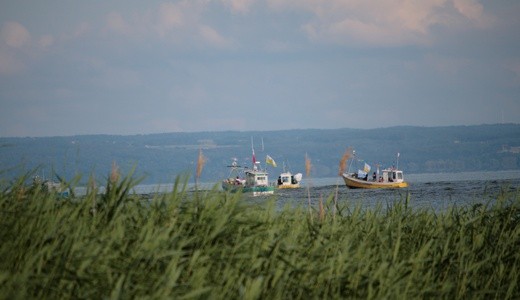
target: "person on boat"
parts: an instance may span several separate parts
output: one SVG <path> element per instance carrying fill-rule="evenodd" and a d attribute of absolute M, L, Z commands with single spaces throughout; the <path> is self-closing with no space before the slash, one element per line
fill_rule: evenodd
<path fill-rule="evenodd" d="M 376 175 L 377 177 L 376 172 L 373 172 L 372 178 L 374 182 L 375 180 L 376 182 Z"/>

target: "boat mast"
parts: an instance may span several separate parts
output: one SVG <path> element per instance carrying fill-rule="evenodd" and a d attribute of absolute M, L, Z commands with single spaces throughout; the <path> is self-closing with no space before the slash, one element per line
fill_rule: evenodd
<path fill-rule="evenodd" d="M 352 150 L 352 158 L 349 165 L 348 169 L 348 173 L 350 173 L 350 170 L 353 162 L 355 158 L 355 150 Z"/>
<path fill-rule="evenodd" d="M 256 159 L 254 150 L 253 141 L 253 137 L 251 137 L 251 141 L 252 155 L 252 165 L 253 165 L 252 167 L 255 171 L 256 169 Z"/>

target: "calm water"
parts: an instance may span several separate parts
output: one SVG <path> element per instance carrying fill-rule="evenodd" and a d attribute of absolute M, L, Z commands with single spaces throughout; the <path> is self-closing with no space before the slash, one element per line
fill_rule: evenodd
<path fill-rule="evenodd" d="M 290 190 L 275 190 L 275 196 L 279 207 L 286 205 L 296 206 L 300 205 L 307 206 L 310 197 L 312 206 L 317 207 L 320 198 L 326 199 L 337 192 L 338 204 L 359 204 L 365 207 L 373 207 L 377 205 L 385 206 L 410 196 L 410 206 L 418 208 L 431 208 L 435 210 L 441 210 L 452 205 L 464 206 L 480 203 L 484 204 L 495 200 L 499 194 L 505 191 L 512 191 L 511 195 L 517 197 L 520 193 L 520 170 L 516 171 L 484 172 L 471 172 L 444 174 L 415 174 L 405 175 L 410 186 L 408 188 L 392 190 L 384 189 L 376 190 L 348 189 L 341 178 L 320 178 L 307 180 L 302 183 L 302 188 Z M 168 192 L 172 189 L 172 185 L 143 185 L 136 187 L 136 193 Z M 273 196 L 249 197 L 245 200 L 260 204 L 264 203 Z M 216 183 L 205 183 L 200 187 L 209 189 Z"/>
<path fill-rule="evenodd" d="M 494 201 L 501 192 L 512 191 L 511 195 L 519 196 L 520 180 L 520 172 L 509 172 L 487 173 L 475 173 L 447 174 L 421 174 L 409 175 L 406 179 L 410 185 L 407 189 L 380 189 L 376 190 L 356 189 L 350 189 L 346 187 L 341 179 L 322 179 L 306 184 L 303 190 L 283 192 L 279 193 L 279 199 L 294 205 L 303 202 L 308 203 L 307 185 L 310 186 L 311 205 L 316 206 L 320 198 L 326 199 L 337 192 L 338 204 L 346 203 L 355 205 L 359 204 L 365 207 L 374 207 L 379 204 L 384 207 L 409 196 L 411 206 L 417 208 L 430 208 L 434 210 L 442 210 L 452 205 L 463 206 Z"/>

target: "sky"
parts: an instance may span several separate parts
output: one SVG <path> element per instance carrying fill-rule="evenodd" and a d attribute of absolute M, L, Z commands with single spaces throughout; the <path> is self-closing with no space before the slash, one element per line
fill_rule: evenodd
<path fill-rule="evenodd" d="M 5 0 L 0 2 L 0 137 L 28 136 L 32 137 L 95 134 L 117 134 L 126 135 L 173 132 L 275 130 L 318 128 L 376 128 L 407 125 L 416 126 L 437 126 L 520 123 L 520 0 L 481 1 L 477 0 L 235 0 L 125 1 Z"/>

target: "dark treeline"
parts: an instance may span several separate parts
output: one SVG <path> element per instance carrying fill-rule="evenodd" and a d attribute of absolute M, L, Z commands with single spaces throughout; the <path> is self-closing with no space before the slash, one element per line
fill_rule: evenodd
<path fill-rule="evenodd" d="M 400 152 L 399 167 L 409 173 L 511 170 L 520 168 L 520 124 L 498 124 L 493 125 L 433 127 L 413 127 L 409 126 L 373 129 L 312 129 L 269 131 L 243 131 L 176 133 L 137 135 L 92 135 L 32 138 L 0 138 L 0 167 L 2 179 L 8 180 L 35 168 L 40 176 L 50 177 L 55 174 L 68 179 L 81 173 L 84 183 L 91 174 L 98 180 L 108 177 L 113 161 L 125 172 L 135 167 L 135 176 L 144 176 L 144 183 L 171 183 L 177 175 L 195 172 L 198 150 L 202 148 L 206 161 L 200 181 L 215 182 L 228 175 L 227 165 L 236 157 L 240 164 L 251 164 L 251 139 L 253 139 L 256 159 L 265 163 L 265 155 L 269 154 L 278 163 L 278 168 L 270 170 L 274 178 L 284 165 L 294 172 L 304 172 L 304 158 L 307 153 L 313 164 L 312 177 L 332 177 L 337 175 L 339 160 L 348 146 L 354 148 L 359 157 L 371 164 L 379 164 L 383 167 L 396 165 L 396 154 Z"/>

